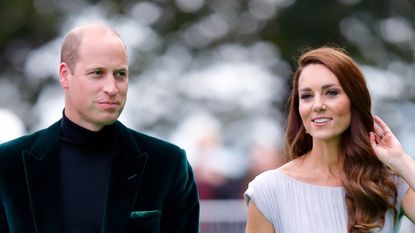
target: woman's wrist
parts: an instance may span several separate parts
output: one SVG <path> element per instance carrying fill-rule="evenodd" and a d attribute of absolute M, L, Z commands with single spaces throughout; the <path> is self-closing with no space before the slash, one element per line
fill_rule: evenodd
<path fill-rule="evenodd" d="M 413 189 L 415 186 L 415 162 L 413 158 L 407 154 L 403 154 L 400 158 L 395 160 L 393 166 L 392 170 L 398 175 L 401 176 Z"/>

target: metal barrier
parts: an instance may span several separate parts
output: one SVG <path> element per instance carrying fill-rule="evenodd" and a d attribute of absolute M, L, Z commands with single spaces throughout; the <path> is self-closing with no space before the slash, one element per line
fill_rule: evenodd
<path fill-rule="evenodd" d="M 246 219 L 246 215 L 247 209 L 244 200 L 201 200 L 200 225 L 201 233 L 241 233 L 245 232 Z M 401 226 L 400 233 L 415 233 L 415 225 L 410 222 L 407 218 L 404 218 L 403 222 Z"/>
<path fill-rule="evenodd" d="M 245 204 L 243 200 L 202 200 L 201 202 L 200 225 L 201 233 L 243 233 L 245 230 L 246 212 L 246 208 Z"/>

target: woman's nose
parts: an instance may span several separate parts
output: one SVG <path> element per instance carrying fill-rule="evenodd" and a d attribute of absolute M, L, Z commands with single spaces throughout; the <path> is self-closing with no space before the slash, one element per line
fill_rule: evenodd
<path fill-rule="evenodd" d="M 327 108 L 327 107 L 321 100 L 317 99 L 313 107 L 313 110 L 316 112 L 321 112 L 326 110 Z"/>

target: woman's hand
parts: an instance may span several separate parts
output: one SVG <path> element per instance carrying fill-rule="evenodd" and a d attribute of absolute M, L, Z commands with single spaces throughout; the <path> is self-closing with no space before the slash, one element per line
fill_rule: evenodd
<path fill-rule="evenodd" d="M 374 132 L 370 132 L 370 140 L 374 151 L 379 160 L 384 164 L 390 168 L 398 175 L 403 178 L 410 187 L 410 188 L 404 195 L 402 199 L 402 207 L 406 216 L 413 222 L 415 222 L 415 161 L 408 155 L 404 151 L 402 147 L 397 139 L 386 124 L 378 117 L 374 116 L 375 125 Z"/>
<path fill-rule="evenodd" d="M 399 174 L 400 166 L 403 161 L 407 155 L 406 154 L 398 140 L 387 125 L 378 117 L 374 116 L 375 125 L 374 128 L 374 132 L 370 132 L 370 140 L 372 145 L 373 151 L 374 149 L 376 155 L 381 162 L 390 168 L 395 172 Z"/>

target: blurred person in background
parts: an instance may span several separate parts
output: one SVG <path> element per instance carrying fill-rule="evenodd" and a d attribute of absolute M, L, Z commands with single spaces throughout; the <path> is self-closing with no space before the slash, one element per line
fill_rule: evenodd
<path fill-rule="evenodd" d="M 277 168 L 283 164 L 282 158 L 283 158 L 281 151 L 281 143 L 279 143 L 281 137 L 280 134 L 280 130 L 275 124 L 267 123 L 254 130 L 253 135 L 253 142 L 250 146 L 249 153 L 249 166 L 247 171 L 243 179 L 243 183 L 240 188 L 239 197 L 243 197 L 243 195 L 249 182 L 253 179 L 259 174 L 263 172 L 268 170 Z"/>
<path fill-rule="evenodd" d="M 297 69 L 293 77 L 291 94 L 288 104 L 288 112 L 285 141 L 285 153 L 288 163 L 276 169 L 267 171 L 257 176 L 249 185 L 245 195 L 248 206 L 246 233 L 276 232 L 280 233 L 365 232 L 378 232 L 387 233 L 396 232 L 399 228 L 400 218 L 404 213 L 413 223 L 415 219 L 415 161 L 405 153 L 396 137 L 382 120 L 371 113 L 371 99 L 363 74 L 353 60 L 343 50 L 327 47 L 322 47 L 305 53 L 300 57 Z"/>
<path fill-rule="evenodd" d="M 65 106 L 62 119 L 45 129 L 0 145 L 0 232 L 28 233 L 32 232 L 53 233 L 59 232 L 68 233 L 172 232 L 199 232 L 199 206 L 197 190 L 191 168 L 182 149 L 172 144 L 140 133 L 126 127 L 117 120 L 125 105 L 128 86 L 128 61 L 126 48 L 124 42 L 114 30 L 104 25 L 93 24 L 75 28 L 65 36 L 61 50 L 60 81 L 65 93 Z"/>
<path fill-rule="evenodd" d="M 184 146 L 186 149 L 189 161 L 193 169 L 200 199 L 239 199 L 241 196 L 240 190 L 242 177 L 246 169 L 242 156 L 231 150 L 223 143 L 222 126 L 215 116 L 205 112 L 195 112 L 190 114 L 180 123 L 172 136 L 172 141 Z"/>

